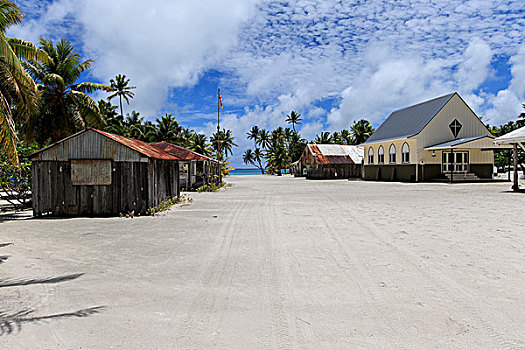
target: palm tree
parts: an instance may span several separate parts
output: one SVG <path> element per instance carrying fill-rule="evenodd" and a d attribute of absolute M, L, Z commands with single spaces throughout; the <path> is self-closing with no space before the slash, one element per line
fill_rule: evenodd
<path fill-rule="evenodd" d="M 262 159 L 264 159 L 264 155 L 260 148 L 256 148 L 254 152 L 253 153 L 254 159 L 257 163 L 259 165 L 256 165 L 261 171 L 262 174 L 265 174 L 265 168 L 262 164 Z"/>
<path fill-rule="evenodd" d="M 224 152 L 225 157 L 228 157 L 228 153 L 232 155 L 232 146 L 238 146 L 234 141 L 235 137 L 233 137 L 231 130 L 224 129 L 219 131 L 219 133 L 213 133 L 213 134 L 210 140 L 211 144 L 215 151 L 218 151 L 217 147 L 220 147 L 220 151 L 218 155 L 219 159 Z"/>
<path fill-rule="evenodd" d="M 16 39 L 8 39 L 4 32 L 11 26 L 20 24 L 22 17 L 20 10 L 12 1 L 0 0 L 0 150 L 15 166 L 19 166 L 16 144 L 17 137 L 15 131 L 15 123 L 23 124 L 28 121 L 29 117 L 38 107 L 38 91 L 35 83 L 22 66 L 20 59 L 38 58 L 45 60 L 47 56 L 31 43 Z"/>
<path fill-rule="evenodd" d="M 352 136 L 349 130 L 345 129 L 344 129 L 340 131 L 340 136 L 342 141 L 347 145 L 351 145 L 352 143 Z"/>
<path fill-rule="evenodd" d="M 121 116 L 123 116 L 122 98 L 126 99 L 126 101 L 129 106 L 129 100 L 133 98 L 135 94 L 131 90 L 137 88 L 134 86 L 128 86 L 130 79 L 126 79 L 126 76 L 119 74 L 115 78 L 110 80 L 110 84 L 111 90 L 114 93 L 108 97 L 108 101 L 111 101 L 111 99 L 118 96 L 120 101 L 120 108 Z"/>
<path fill-rule="evenodd" d="M 93 60 L 88 60 L 81 62 L 79 54 L 73 51 L 73 47 L 69 41 L 64 39 L 58 42 L 55 47 L 52 41 L 41 38 L 39 48 L 49 56 L 49 61 L 30 58 L 23 65 L 37 83 L 41 95 L 39 119 L 33 131 L 36 135 L 37 142 L 44 143 L 48 137 L 54 142 L 90 125 L 101 128 L 105 123 L 97 104 L 88 94 L 98 90 L 110 91 L 110 87 L 103 84 L 88 82 L 76 83 L 83 73 L 92 66 Z"/>
<path fill-rule="evenodd" d="M 280 177 L 281 173 L 281 170 L 289 167 L 289 157 L 288 150 L 281 144 L 273 144 L 269 149 L 267 153 L 268 165 L 272 172 L 277 173 Z"/>
<path fill-rule="evenodd" d="M 340 133 L 336 131 L 332 133 L 332 142 L 335 144 L 344 144 L 344 140 L 342 138 Z"/>
<path fill-rule="evenodd" d="M 252 138 L 254 141 L 255 147 L 257 146 L 257 142 L 259 137 L 259 133 L 260 129 L 259 130 L 258 126 L 252 126 L 252 127 L 248 133 L 247 134 L 247 138 L 251 140 Z"/>
<path fill-rule="evenodd" d="M 370 122 L 364 119 L 358 121 L 354 121 L 353 125 L 350 128 L 352 135 L 352 143 L 356 145 L 363 143 L 374 133 L 374 129 L 371 125 Z"/>
<path fill-rule="evenodd" d="M 251 164 L 252 166 L 254 163 L 254 155 L 251 149 L 249 149 L 245 151 L 243 155 L 243 162 L 247 165 Z"/>
<path fill-rule="evenodd" d="M 333 140 L 331 135 L 330 132 L 321 132 L 321 134 L 317 135 L 316 134 L 315 141 L 313 141 L 317 144 L 329 144 L 333 143 Z"/>
<path fill-rule="evenodd" d="M 181 134 L 183 128 L 179 124 L 171 114 L 166 113 L 165 115 L 160 118 L 156 118 L 156 126 L 154 134 L 155 141 L 165 141 L 177 144 L 179 144 L 182 139 Z"/>
<path fill-rule="evenodd" d="M 262 148 L 266 150 L 270 147 L 271 143 L 271 138 L 270 134 L 267 130 L 263 129 L 260 129 L 259 131 L 259 135 L 258 139 L 256 143 L 257 146 L 261 146 Z"/>
<path fill-rule="evenodd" d="M 287 117 L 285 121 L 290 124 L 292 124 L 293 130 L 296 131 L 295 129 L 295 125 L 300 125 L 302 119 L 300 118 L 301 114 L 297 114 L 295 111 L 291 111 L 291 112 Z"/>
<path fill-rule="evenodd" d="M 286 135 L 283 127 L 279 127 L 272 131 L 271 136 L 271 140 L 272 144 L 280 144 L 285 145 Z"/>
<path fill-rule="evenodd" d="M 191 144 L 190 149 L 195 152 L 199 153 L 203 155 L 210 156 L 211 154 L 210 146 L 207 142 L 207 137 L 203 134 L 194 134 L 191 140 Z"/>

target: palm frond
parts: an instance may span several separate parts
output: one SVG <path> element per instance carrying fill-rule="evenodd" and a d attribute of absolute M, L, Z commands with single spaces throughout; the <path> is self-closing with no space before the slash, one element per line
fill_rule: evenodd
<path fill-rule="evenodd" d="M 44 51 L 40 49 L 34 44 L 32 42 L 26 41 L 16 38 L 8 38 L 8 41 L 16 55 L 20 58 L 26 60 L 36 60 L 48 63 L 51 59 L 48 54 Z"/>
<path fill-rule="evenodd" d="M 71 89 L 74 90 L 81 92 L 90 94 L 96 91 L 102 90 L 107 91 L 111 91 L 111 88 L 107 85 L 98 83 L 88 82 L 84 82 L 79 84 L 71 86 Z"/>
<path fill-rule="evenodd" d="M 9 160 L 18 167 L 19 165 L 19 161 L 17 152 L 16 147 L 16 137 L 15 128 L 10 109 L 9 105 L 7 101 L 4 96 L 0 94 L 0 151 L 6 155 Z"/>
<path fill-rule="evenodd" d="M 82 92 L 72 90 L 70 96 L 75 102 L 76 107 L 80 113 L 82 118 L 86 124 L 99 128 L 105 126 L 105 121 L 101 114 L 97 103 L 90 97 Z"/>

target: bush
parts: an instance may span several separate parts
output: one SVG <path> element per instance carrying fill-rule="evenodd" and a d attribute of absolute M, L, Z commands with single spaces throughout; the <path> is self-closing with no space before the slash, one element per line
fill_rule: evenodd
<path fill-rule="evenodd" d="M 229 187 L 232 185 L 225 183 L 227 182 L 221 182 L 220 184 L 212 183 L 206 184 L 198 188 L 197 187 L 197 192 L 201 193 L 202 192 L 214 192 L 224 187 Z"/>

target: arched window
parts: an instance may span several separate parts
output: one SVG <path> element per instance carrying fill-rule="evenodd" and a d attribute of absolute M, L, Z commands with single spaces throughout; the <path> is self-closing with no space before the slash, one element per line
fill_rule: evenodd
<path fill-rule="evenodd" d="M 379 164 L 383 164 L 384 162 L 384 151 L 383 146 L 379 146 L 378 153 L 378 162 Z"/>
<path fill-rule="evenodd" d="M 374 162 L 374 151 L 372 147 L 370 147 L 368 153 L 368 164 L 373 164 Z"/>
<path fill-rule="evenodd" d="M 409 163 L 410 161 L 410 152 L 409 145 L 405 142 L 402 147 L 402 163 Z"/>
<path fill-rule="evenodd" d="M 392 144 L 389 149 L 389 163 L 396 163 L 396 149 L 394 145 Z"/>

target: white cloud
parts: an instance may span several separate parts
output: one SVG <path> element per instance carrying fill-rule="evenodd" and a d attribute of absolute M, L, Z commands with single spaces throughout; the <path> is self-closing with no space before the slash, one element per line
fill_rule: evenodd
<path fill-rule="evenodd" d="M 245 142 L 245 132 L 253 125 L 269 128 L 284 124 L 284 117 L 293 109 L 303 114 L 303 133 L 317 134 L 324 123 L 332 130 L 348 127 L 352 120 L 367 117 L 378 123 L 394 109 L 457 90 L 480 115 L 485 114 L 494 121 L 503 122 L 514 117 L 525 97 L 525 49 L 522 45 L 525 24 L 522 2 L 509 0 L 456 2 L 444 0 L 401 0 L 397 2 L 373 0 L 357 3 L 344 0 L 247 0 L 201 1 L 167 0 L 60 0 L 48 1 L 18 0 L 28 17 L 24 24 L 9 33 L 30 40 L 36 40 L 40 33 L 55 39 L 67 35 L 83 48 L 85 56 L 97 58 L 92 74 L 103 82 L 118 73 L 125 73 L 138 88 L 132 106 L 146 116 L 175 106 L 168 101 L 171 87 L 192 87 L 207 70 L 214 69 L 224 73 L 220 85 L 230 96 L 230 101 L 246 106 L 244 111 L 224 116 L 224 126 L 232 128 L 241 146 L 251 147 L 251 142 Z M 490 66 L 492 57 L 513 56 L 510 60 L 512 79 L 507 90 L 477 93 L 481 84 L 493 78 Z M 325 109 L 318 110 L 315 103 L 338 96 L 342 102 L 326 115 Z M 215 129 L 210 125 L 203 127 L 209 132 Z"/>
<path fill-rule="evenodd" d="M 474 38 L 469 44 L 464 53 L 462 62 L 460 63 L 456 78 L 458 82 L 460 89 L 465 92 L 471 92 L 482 84 L 486 79 L 489 74 L 492 55 L 491 49 L 487 43 L 478 38 Z"/>

